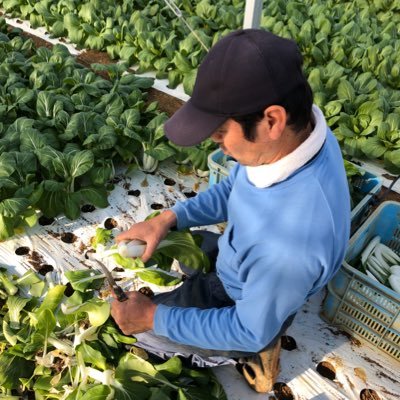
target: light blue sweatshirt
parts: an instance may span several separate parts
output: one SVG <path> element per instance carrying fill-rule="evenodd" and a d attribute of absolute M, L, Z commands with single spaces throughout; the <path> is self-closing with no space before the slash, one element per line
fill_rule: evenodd
<path fill-rule="evenodd" d="M 258 188 L 249 181 L 245 167 L 238 165 L 231 171 L 229 177 L 193 198 L 175 205 L 171 210 L 177 214 L 178 229 L 195 226 L 207 225 L 228 221 L 226 230 L 218 241 L 219 253 L 216 264 L 217 273 L 230 297 L 235 301 L 235 306 L 209 309 L 170 307 L 161 304 L 157 306 L 154 321 L 154 332 L 180 343 L 207 349 L 257 352 L 264 348 L 279 332 L 284 321 L 301 307 L 311 295 L 320 290 L 333 276 L 341 265 L 349 238 L 350 222 L 350 203 L 348 185 L 339 146 L 332 132 L 328 130 L 325 143 L 317 155 L 309 162 L 283 181 L 266 188 Z"/>

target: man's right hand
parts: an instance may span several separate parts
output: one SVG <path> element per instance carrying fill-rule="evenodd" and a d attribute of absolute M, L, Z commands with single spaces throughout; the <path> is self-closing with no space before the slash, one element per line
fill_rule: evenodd
<path fill-rule="evenodd" d="M 123 232 L 116 237 L 116 242 L 118 243 L 122 241 L 140 240 L 146 243 L 146 248 L 141 258 L 145 263 L 149 260 L 160 242 L 167 234 L 170 229 L 175 226 L 177 221 L 175 213 L 170 210 L 166 210 L 157 216 L 146 221 L 140 222 L 133 225 L 127 230 Z"/>

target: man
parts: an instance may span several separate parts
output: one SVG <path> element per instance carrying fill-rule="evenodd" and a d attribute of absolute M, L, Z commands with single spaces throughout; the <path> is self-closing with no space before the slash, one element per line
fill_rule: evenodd
<path fill-rule="evenodd" d="M 226 230 L 219 239 L 215 274 L 194 275 L 172 293 L 155 297 L 153 301 L 135 292 L 129 294 L 130 300 L 124 303 L 113 302 L 112 315 L 125 334 L 137 334 L 138 345 L 165 356 L 180 354 L 198 365 L 211 365 L 238 357 L 245 378 L 253 389 L 260 392 L 270 391 L 278 373 L 279 337 L 291 322 L 298 309 L 330 280 L 341 265 L 349 236 L 350 218 L 350 203 L 347 182 L 340 149 L 320 110 L 312 104 L 312 92 L 302 72 L 302 58 L 295 43 L 262 30 L 235 31 L 218 42 L 201 63 L 191 99 L 168 120 L 165 126 L 166 136 L 179 145 L 194 145 L 209 137 L 216 142 L 225 153 L 238 161 L 228 178 L 195 197 L 178 204 L 151 220 L 136 224 L 118 236 L 117 241 L 139 239 L 148 243 L 142 260 L 148 260 L 158 244 L 172 227 L 183 228 L 227 222 Z"/>

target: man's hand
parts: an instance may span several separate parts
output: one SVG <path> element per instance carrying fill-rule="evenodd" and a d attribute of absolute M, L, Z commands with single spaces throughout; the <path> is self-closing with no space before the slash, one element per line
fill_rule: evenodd
<path fill-rule="evenodd" d="M 168 209 L 159 215 L 149 220 L 137 223 L 132 226 L 126 231 L 123 232 L 116 237 L 117 242 L 134 240 L 135 239 L 140 240 L 146 243 L 146 248 L 141 258 L 145 263 L 149 260 L 160 242 L 167 234 L 170 228 L 176 225 L 176 214 Z"/>
<path fill-rule="evenodd" d="M 154 315 L 157 305 L 152 302 L 148 297 L 138 292 L 126 292 L 129 299 L 123 302 L 113 301 L 111 305 L 111 314 L 117 324 L 125 335 L 130 335 L 143 332 L 148 330 L 153 329 L 153 321 Z"/>

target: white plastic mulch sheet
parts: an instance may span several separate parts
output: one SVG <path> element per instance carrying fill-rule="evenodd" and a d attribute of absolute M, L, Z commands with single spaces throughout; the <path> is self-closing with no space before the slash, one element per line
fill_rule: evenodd
<path fill-rule="evenodd" d="M 323 292 L 312 297 L 309 301 L 297 314 L 293 323 L 289 328 L 286 334 L 295 340 L 297 348 L 291 351 L 282 349 L 280 358 L 281 370 L 277 381 L 286 384 L 290 390 L 287 397 L 282 397 L 278 399 L 309 400 L 400 400 L 400 363 L 371 346 L 350 338 L 337 328 L 324 322 L 319 316 L 320 307 L 324 294 Z M 243 384 L 243 379 L 233 367 L 225 367 L 216 368 L 216 373 L 219 379 L 223 384 L 230 400 L 271 400 L 268 395 L 256 394 Z M 316 371 L 321 362 L 329 363 L 334 375 L 329 378 L 330 373 L 322 375 Z M 365 388 L 374 392 L 380 397 L 372 397 L 366 394 Z M 365 397 L 359 397 L 362 391 Z"/>
<path fill-rule="evenodd" d="M 137 170 L 128 174 L 118 173 L 114 179 L 115 187 L 109 196 L 109 207 L 102 209 L 83 206 L 81 216 L 78 220 L 72 221 L 64 217 L 60 217 L 50 221 L 39 219 L 39 223 L 34 228 L 27 230 L 24 234 L 15 236 L 0 245 L 0 262 L 9 265 L 10 270 L 22 275 L 29 268 L 44 269 L 48 266 L 54 268 L 52 275 L 55 282 L 66 282 L 62 272 L 70 270 L 93 268 L 100 269 L 86 254 L 88 250 L 93 251 L 90 240 L 95 236 L 96 228 L 107 228 L 115 226 L 112 230 L 115 237 L 120 231 L 130 228 L 133 223 L 142 221 L 152 212 L 170 207 L 178 200 L 184 200 L 202 190 L 207 186 L 206 180 L 193 175 L 187 175 L 177 174 L 175 165 L 164 163 L 161 171 L 151 174 L 146 174 Z M 118 265 L 113 264 L 113 257 L 108 257 L 103 260 L 111 269 Z M 137 288 L 140 282 L 130 280 L 124 284 Z M 164 288 L 154 287 L 158 292 Z M 145 284 L 153 289 L 152 284 Z"/>

